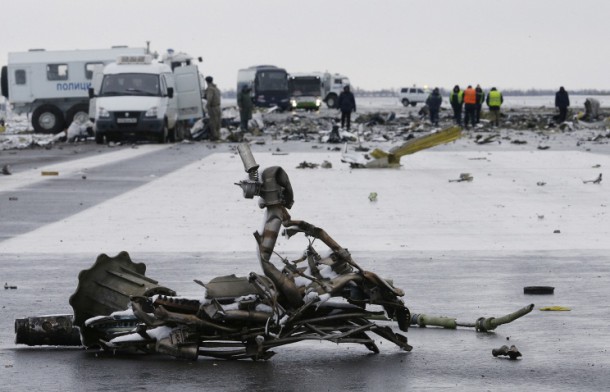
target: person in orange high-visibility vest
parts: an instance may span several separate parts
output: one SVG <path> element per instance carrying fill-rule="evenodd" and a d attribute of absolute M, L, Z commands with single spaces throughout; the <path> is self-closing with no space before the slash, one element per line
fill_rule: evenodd
<path fill-rule="evenodd" d="M 476 125 L 476 115 L 477 97 L 477 93 L 475 89 L 470 85 L 469 85 L 465 91 L 463 96 L 464 98 L 465 111 L 464 120 L 464 125 L 466 129 L 469 129 L 469 121 L 473 127 Z"/>

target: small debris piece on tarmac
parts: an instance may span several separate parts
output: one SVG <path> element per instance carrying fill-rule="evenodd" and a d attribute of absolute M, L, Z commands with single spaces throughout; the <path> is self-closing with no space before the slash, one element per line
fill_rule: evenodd
<path fill-rule="evenodd" d="M 538 295 L 553 294 L 554 292 L 554 287 L 550 286 L 527 286 L 525 287 L 524 288 L 524 294 L 534 294 Z"/>
<path fill-rule="evenodd" d="M 498 349 L 492 349 L 492 354 L 494 357 L 498 357 L 500 355 L 504 356 L 508 356 L 510 360 L 516 360 L 517 358 L 522 356 L 522 355 L 516 347 L 515 345 L 511 345 L 509 348 L 507 345 L 503 345 Z"/>

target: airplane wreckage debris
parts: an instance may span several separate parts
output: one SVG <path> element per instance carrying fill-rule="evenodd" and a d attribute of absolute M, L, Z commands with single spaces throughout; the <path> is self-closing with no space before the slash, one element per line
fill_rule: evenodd
<path fill-rule="evenodd" d="M 127 252 L 122 252 L 113 258 L 101 253 L 92 267 L 79 273 L 77 290 L 68 299 L 74 314 L 23 318 L 15 321 L 16 344 L 77 346 L 114 353 L 166 354 L 179 359 L 194 360 L 201 356 L 225 359 L 267 360 L 274 355 L 273 348 L 307 340 L 360 344 L 376 354 L 380 350 L 370 334 L 375 334 L 405 351 L 412 349 L 404 335 L 410 325 L 426 326 L 439 325 L 449 328 L 457 326 L 473 326 L 479 331 L 490 331 L 531 311 L 532 305 L 500 318 L 481 318 L 474 323 L 461 323 L 449 318 L 412 315 L 402 299 L 405 293 L 391 282 L 360 266 L 346 249 L 341 246 L 322 229 L 304 221 L 292 219 L 288 212 L 294 202 L 292 186 L 286 172 L 279 166 L 268 167 L 259 175 L 259 168 L 247 144 L 241 144 L 237 148 L 249 178 L 238 183 L 247 199 L 259 198 L 259 205 L 266 210 L 263 231 L 254 233 L 262 273 L 251 272 L 248 276 L 227 275 L 214 278 L 206 283 L 195 280 L 203 289 L 201 298 L 186 298 L 145 275 L 146 267 L 144 263 L 134 263 Z M 303 233 L 309 242 L 305 251 L 296 261 L 280 257 L 284 267 L 280 270 L 270 261 L 281 229 L 287 238 Z M 326 248 L 328 255 L 322 256 L 313 246 L 320 241 Z"/>

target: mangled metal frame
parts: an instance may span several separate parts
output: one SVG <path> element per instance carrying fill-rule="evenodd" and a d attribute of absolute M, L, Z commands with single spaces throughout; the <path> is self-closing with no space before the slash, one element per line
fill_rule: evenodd
<path fill-rule="evenodd" d="M 292 189 L 288 176 L 282 168 L 276 166 L 265 169 L 259 180 L 258 167 L 247 144 L 241 144 L 238 149 L 249 178 L 238 183 L 247 199 L 259 196 L 259 204 L 266 214 L 263 231 L 253 233 L 259 248 L 258 256 L 264 274 L 250 273 L 248 277 L 225 276 L 215 278 L 206 283 L 195 281 L 206 288 L 205 300 L 177 297 L 173 291 L 144 276 L 145 266 L 131 262 L 127 253 L 123 252 L 113 258 L 101 254 L 92 269 L 80 272 L 78 289 L 70 299 L 75 315 L 75 324 L 80 328 L 83 346 L 113 351 L 122 350 L 146 353 L 162 353 L 192 361 L 200 356 L 228 359 L 268 359 L 274 354 L 271 348 L 306 340 L 324 340 L 336 343 L 360 343 L 376 354 L 380 350 L 368 333 L 372 333 L 393 343 L 403 350 L 412 350 L 405 336 L 394 332 L 390 326 L 382 326 L 372 320 L 383 314 L 386 320 L 395 320 L 400 330 L 407 331 L 411 314 L 400 298 L 405 293 L 375 274 L 360 267 L 346 250 L 322 229 L 304 221 L 292 220 L 288 212 L 294 201 Z M 302 232 L 310 240 L 304 256 L 294 261 L 283 259 L 284 267 L 280 270 L 270 260 L 282 228 L 288 238 Z M 323 258 L 312 245 L 318 240 L 330 249 L 330 254 Z M 375 305 L 380 309 L 367 311 L 367 305 Z"/>
<path fill-rule="evenodd" d="M 205 288 L 205 298 L 192 299 L 177 296 L 174 291 L 145 276 L 146 265 L 132 262 L 127 251 L 111 258 L 102 253 L 90 269 L 81 271 L 77 289 L 69 299 L 75 315 L 44 316 L 15 320 L 16 342 L 31 345 L 81 345 L 91 349 L 98 348 L 110 352 L 160 353 L 187 360 L 194 360 L 201 356 L 225 359 L 267 360 L 274 355 L 273 348 L 307 340 L 360 344 L 376 354 L 379 349 L 370 332 L 409 352 L 412 348 L 404 335 L 395 331 L 390 325 L 380 325 L 379 320 L 397 324 L 398 329 L 406 332 L 409 326 L 475 327 L 477 331 L 486 332 L 529 313 L 533 305 L 499 318 L 480 318 L 474 323 L 463 323 L 451 318 L 412 314 L 401 299 L 405 293 L 390 282 L 361 267 L 326 231 L 305 221 L 293 220 L 288 212 L 294 201 L 292 188 L 288 176 L 281 167 L 266 168 L 259 179 L 258 167 L 247 144 L 237 147 L 249 178 L 236 184 L 241 187 L 245 198 L 259 197 L 259 204 L 266 214 L 263 231 L 254 233 L 263 274 L 252 272 L 246 277 L 231 275 L 217 277 L 206 283 L 194 280 Z M 281 229 L 288 238 L 300 233 L 305 235 L 309 242 L 303 255 L 295 260 L 282 259 L 284 266 L 280 271 L 271 261 L 276 241 Z M 331 252 L 323 258 L 313 246 L 316 241 L 322 242 Z"/>

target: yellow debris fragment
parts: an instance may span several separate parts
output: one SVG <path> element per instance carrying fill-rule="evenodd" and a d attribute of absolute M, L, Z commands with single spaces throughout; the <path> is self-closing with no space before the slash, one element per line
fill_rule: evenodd
<path fill-rule="evenodd" d="M 567 307 L 561 306 L 549 306 L 545 307 L 542 307 L 538 310 L 543 311 L 570 311 L 571 309 Z"/>
<path fill-rule="evenodd" d="M 42 171 L 41 174 L 43 176 L 57 176 L 59 174 L 58 171 Z"/>

